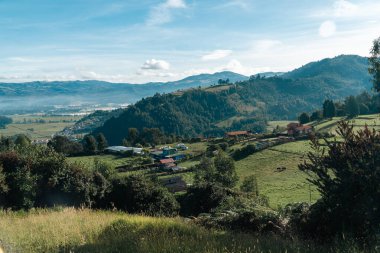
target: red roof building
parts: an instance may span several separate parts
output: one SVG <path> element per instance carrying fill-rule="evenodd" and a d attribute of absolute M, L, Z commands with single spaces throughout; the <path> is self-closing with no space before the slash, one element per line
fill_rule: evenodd
<path fill-rule="evenodd" d="M 252 133 L 249 131 L 234 131 L 232 132 L 227 132 L 226 135 L 228 137 L 234 137 L 232 138 L 241 137 L 245 137 L 250 135 Z"/>
<path fill-rule="evenodd" d="M 307 134 L 312 132 L 313 131 L 313 127 L 308 125 L 303 125 L 299 123 L 290 123 L 287 125 L 287 129 L 288 135 L 292 135 Z"/>

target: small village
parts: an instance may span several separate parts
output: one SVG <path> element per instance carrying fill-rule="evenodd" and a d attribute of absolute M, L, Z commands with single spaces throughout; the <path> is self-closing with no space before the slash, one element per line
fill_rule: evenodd
<path fill-rule="evenodd" d="M 116 155 L 124 155 L 128 153 L 134 156 L 149 156 L 151 159 L 151 163 L 137 166 L 118 166 L 116 169 L 120 172 L 125 172 L 142 171 L 149 172 L 162 177 L 160 180 L 161 184 L 168 188 L 172 192 L 177 192 L 186 190 L 188 184 L 182 179 L 181 174 L 192 172 L 193 168 L 181 167 L 181 163 L 187 160 L 191 160 L 200 159 L 205 153 L 194 154 L 184 143 L 180 143 L 173 146 L 168 145 L 157 148 L 144 149 L 140 147 L 112 146 L 106 148 L 104 152 Z M 313 132 L 313 127 L 309 125 L 304 125 L 296 122 L 292 122 L 287 125 L 285 130 L 280 133 L 274 134 L 258 134 L 243 130 L 239 131 L 226 132 L 224 137 L 203 139 L 200 140 L 208 145 L 213 143 L 226 142 L 232 147 L 237 144 L 244 145 L 253 144 L 256 152 L 282 144 L 308 138 L 308 135 Z M 214 149 L 213 154 L 216 155 L 218 151 Z"/>

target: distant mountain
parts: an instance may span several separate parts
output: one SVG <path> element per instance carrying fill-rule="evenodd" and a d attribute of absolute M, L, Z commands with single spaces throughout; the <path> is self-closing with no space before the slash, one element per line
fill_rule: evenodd
<path fill-rule="evenodd" d="M 219 79 L 228 79 L 232 82 L 247 80 L 248 77 L 231 72 L 226 71 L 213 74 L 204 74 L 188 77 L 182 80 L 171 82 L 162 82 L 142 84 L 116 83 L 111 83 L 99 81 L 69 81 L 65 82 L 61 81 L 49 82 L 9 83 L 0 83 L 0 97 L 3 101 L 0 105 L 0 113 L 16 111 L 21 110 L 25 111 L 42 110 L 46 110 L 55 106 L 82 105 L 128 104 L 133 103 L 144 97 L 151 96 L 157 93 L 168 93 L 178 90 L 201 86 L 202 87 L 208 86 L 217 83 Z"/>
<path fill-rule="evenodd" d="M 186 136 L 195 136 L 201 134 L 209 135 L 220 134 L 227 130 L 249 130 L 258 131 L 262 130 L 266 119 L 290 119 L 295 120 L 301 112 L 310 112 L 315 109 L 319 109 L 326 98 L 338 100 L 350 95 L 355 95 L 362 91 L 369 90 L 371 85 L 366 65 L 366 58 L 355 56 L 340 56 L 308 64 L 298 69 L 280 76 L 265 78 L 260 75 L 254 76 L 247 80 L 237 82 L 233 84 L 215 85 L 211 87 L 200 89 L 191 89 L 186 91 L 163 95 L 157 95 L 140 101 L 126 109 L 117 117 L 106 121 L 103 126 L 96 129 L 94 133 L 103 132 L 111 144 L 120 144 L 122 139 L 128 136 L 128 128 L 134 127 L 142 131 L 145 127 L 149 128 L 153 127 L 158 128 L 165 133 Z"/>
<path fill-rule="evenodd" d="M 372 86 L 368 72 L 368 60 L 367 58 L 354 55 L 341 55 L 334 58 L 329 58 L 314 62 L 309 63 L 299 68 L 282 75 L 283 78 L 298 79 L 302 79 L 305 83 L 310 82 L 317 81 L 321 83 L 321 86 L 326 86 L 330 88 L 334 88 L 339 95 L 343 95 L 343 93 L 347 95 L 354 94 L 363 90 L 370 90 Z"/>

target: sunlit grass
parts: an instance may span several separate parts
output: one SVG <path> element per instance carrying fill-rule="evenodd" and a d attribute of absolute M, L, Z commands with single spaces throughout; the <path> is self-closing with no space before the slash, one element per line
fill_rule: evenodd
<path fill-rule="evenodd" d="M 294 240 L 287 240 L 273 236 L 259 236 L 252 234 L 205 229 L 196 225 L 192 221 L 179 218 L 157 218 L 127 214 L 119 212 L 112 212 L 69 209 L 59 211 L 43 210 L 37 210 L 27 213 L 4 212 L 0 214 L 0 242 L 5 250 L 11 252 L 89 252 L 144 252 L 148 253 L 169 252 L 254 252 L 327 252 L 327 250 Z"/>

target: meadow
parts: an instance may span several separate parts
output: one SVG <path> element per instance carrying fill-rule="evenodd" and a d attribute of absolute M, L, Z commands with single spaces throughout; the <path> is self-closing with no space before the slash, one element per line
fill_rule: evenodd
<path fill-rule="evenodd" d="M 345 247 L 333 248 L 320 246 L 296 240 L 283 239 L 279 237 L 258 235 L 239 232 L 208 229 L 198 226 L 191 219 L 175 218 L 149 217 L 141 215 L 130 215 L 122 212 L 102 211 L 93 211 L 85 209 L 78 210 L 70 208 L 60 209 L 54 210 L 39 209 L 28 212 L 19 212 L 3 211 L 0 215 L 0 222 L 1 226 L 0 233 L 0 251 L 10 252 L 41 253 L 47 252 L 51 253 L 58 252 L 62 253 L 76 252 L 109 253 L 123 252 L 148 253 L 195 252 L 199 253 L 258 252 L 285 252 L 289 253 L 308 252 L 348 252 Z M 353 247 L 349 252 L 356 252 Z"/>
<path fill-rule="evenodd" d="M 33 140 L 40 139 L 46 139 L 51 138 L 52 135 L 58 132 L 63 130 L 65 127 L 73 125 L 77 121 L 83 117 L 81 116 L 54 116 L 34 115 L 27 114 L 23 115 L 14 115 L 10 116 L 14 123 L 7 125 L 5 129 L 0 129 L 0 135 L 7 136 L 13 136 L 19 134 L 24 134 Z"/>

